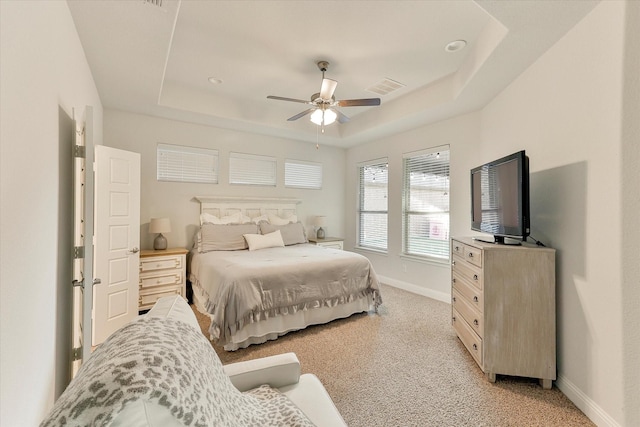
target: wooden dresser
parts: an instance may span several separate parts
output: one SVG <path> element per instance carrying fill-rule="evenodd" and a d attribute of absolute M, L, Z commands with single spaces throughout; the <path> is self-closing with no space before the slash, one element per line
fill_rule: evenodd
<path fill-rule="evenodd" d="M 453 238 L 451 244 L 452 324 L 458 336 L 490 381 L 495 382 L 497 374 L 537 378 L 545 389 L 551 388 L 552 381 L 556 379 L 556 326 L 555 303 L 555 250 L 533 245 L 512 246 L 481 242 L 470 238 Z"/>
<path fill-rule="evenodd" d="M 181 248 L 170 248 L 165 250 L 141 250 L 140 255 L 139 296 L 139 302 L 138 306 L 140 311 L 150 309 L 159 298 L 170 295 L 180 295 L 186 298 L 186 256 L 188 250 Z"/>

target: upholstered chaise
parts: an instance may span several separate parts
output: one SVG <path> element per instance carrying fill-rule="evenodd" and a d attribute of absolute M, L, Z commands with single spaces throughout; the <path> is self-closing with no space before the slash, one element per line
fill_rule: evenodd
<path fill-rule="evenodd" d="M 201 426 L 347 426 L 318 378 L 311 374 L 301 375 L 300 363 L 294 353 L 290 353 L 222 366 L 218 357 L 208 341 L 202 334 L 194 314 L 182 297 L 166 297 L 159 300 L 149 312 L 117 331 L 95 351 L 56 403 L 42 426 L 72 425 L 157 426 L 169 427 L 186 425 Z"/>

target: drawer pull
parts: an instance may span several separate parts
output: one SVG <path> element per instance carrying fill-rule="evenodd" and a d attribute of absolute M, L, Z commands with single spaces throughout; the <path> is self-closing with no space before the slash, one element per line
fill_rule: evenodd
<path fill-rule="evenodd" d="M 455 259 L 453 262 L 452 260 L 452 265 L 455 266 L 456 264 Z"/>
<path fill-rule="evenodd" d="M 468 257 L 471 258 L 473 258 L 473 253 L 469 252 L 471 253 L 468 253 Z"/>
<path fill-rule="evenodd" d="M 456 279 L 454 278 L 452 279 L 452 283 L 456 284 L 454 283 L 456 283 Z"/>
<path fill-rule="evenodd" d="M 455 246 L 454 250 L 457 252 L 459 252 L 459 246 Z"/>
<path fill-rule="evenodd" d="M 473 299 L 473 301 L 477 303 L 479 301 L 478 296 L 474 296 Z"/>
<path fill-rule="evenodd" d="M 477 281 L 478 279 L 478 275 L 476 274 L 474 274 L 473 279 Z"/>
<path fill-rule="evenodd" d="M 477 343 L 476 345 L 474 342 L 473 347 L 474 351 L 477 351 L 478 349 Z"/>
<path fill-rule="evenodd" d="M 454 315 L 452 318 L 453 323 L 454 322 L 456 321 L 456 317 Z"/>
<path fill-rule="evenodd" d="M 479 321 L 476 319 L 474 319 L 474 322 L 473 322 L 475 326 L 478 326 L 479 325 Z"/>
<path fill-rule="evenodd" d="M 454 297 L 456 296 L 452 297 L 453 302 L 456 302 L 456 297 Z"/>

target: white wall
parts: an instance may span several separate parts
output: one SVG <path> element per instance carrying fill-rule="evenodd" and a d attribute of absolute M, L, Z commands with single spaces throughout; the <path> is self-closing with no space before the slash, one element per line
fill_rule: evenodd
<path fill-rule="evenodd" d="M 0 355 L 0 426 L 37 426 L 68 382 L 68 363 L 71 344 L 70 330 L 71 286 L 71 223 L 70 183 L 72 108 L 89 105 L 94 106 L 97 142 L 101 142 L 102 120 L 102 106 L 66 2 L 27 2 L 3 0 L 0 4 L 0 100 L 1 182 Z"/>
<path fill-rule="evenodd" d="M 401 217 L 401 156 L 403 152 L 445 143 L 451 143 L 451 198 L 452 235 L 469 234 L 469 198 L 468 175 L 470 167 L 522 149 L 527 151 L 531 164 L 532 236 L 557 249 L 558 386 L 598 425 L 640 426 L 638 376 L 640 341 L 636 326 L 639 320 L 638 277 L 638 259 L 640 235 L 637 219 L 640 179 L 638 147 L 639 87 L 638 48 L 639 7 L 617 0 L 602 3 L 485 108 L 480 112 L 433 125 L 351 149 L 347 153 L 348 200 L 355 200 L 356 162 L 389 155 L 390 182 L 397 194 L 389 196 L 389 255 L 368 255 L 378 271 L 396 281 L 430 289 L 437 293 L 448 292 L 450 277 L 429 265 L 410 266 L 416 274 L 404 273 L 400 268 Z M 351 244 L 355 236 L 355 205 L 347 202 L 346 228 Z M 623 216 L 630 227 L 622 229 Z M 625 303 L 623 298 L 634 297 L 634 302 Z M 636 257 L 632 262 L 626 251 Z M 625 6 L 634 12 L 625 14 Z"/>
<path fill-rule="evenodd" d="M 526 148 L 531 160 L 532 234 L 557 249 L 557 314 L 559 387 L 589 416 L 600 424 L 625 425 L 624 406 L 623 324 L 622 237 L 622 117 L 624 49 L 624 2 L 603 2 L 521 76 L 482 112 L 482 157 L 487 159 L 519 147 Z"/>
<path fill-rule="evenodd" d="M 327 235 L 341 236 L 343 232 L 345 149 L 320 145 L 318 149 L 312 144 L 182 122 L 106 109 L 104 116 L 104 144 L 112 147 L 141 153 L 141 244 L 143 248 L 152 248 L 154 235 L 148 233 L 149 219 L 153 217 L 170 217 L 173 230 L 166 235 L 169 246 L 191 247 L 199 216 L 199 203 L 193 200 L 194 196 L 214 195 L 227 196 L 296 198 L 303 200 L 298 207 L 298 217 L 304 223 L 310 236 L 313 231 L 311 220 L 316 215 L 327 215 Z M 156 149 L 158 143 L 163 143 L 215 149 L 219 150 L 219 184 L 206 184 L 167 182 L 158 182 L 156 178 Z M 278 158 L 277 187 L 233 185 L 228 184 L 228 157 L 230 152 L 237 152 L 272 156 Z M 284 188 L 284 162 L 285 158 L 323 163 L 323 188 L 318 190 Z"/>
<path fill-rule="evenodd" d="M 470 200 L 467 196 L 469 187 L 469 170 L 478 164 L 480 125 L 480 113 L 472 113 L 432 125 L 393 136 L 371 143 L 349 149 L 347 153 L 346 210 L 345 223 L 347 239 L 345 243 L 348 248 L 352 248 L 356 245 L 358 182 L 357 164 L 364 161 L 387 157 L 389 166 L 388 213 L 388 252 L 384 254 L 358 249 L 357 251 L 367 256 L 374 264 L 377 273 L 388 283 L 441 300 L 449 301 L 450 289 L 450 268 L 448 263 L 443 264 L 420 262 L 401 257 L 402 247 L 402 162 L 404 153 L 445 145 L 449 145 L 451 157 L 450 164 L 450 236 L 469 235 Z"/>

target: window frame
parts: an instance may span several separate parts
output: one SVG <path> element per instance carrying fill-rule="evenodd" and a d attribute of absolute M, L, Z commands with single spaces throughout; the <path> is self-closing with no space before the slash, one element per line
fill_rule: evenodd
<path fill-rule="evenodd" d="M 156 150 L 156 181 L 162 182 L 200 183 L 205 184 L 219 184 L 219 151 L 216 149 L 205 148 L 163 143 L 157 143 Z M 173 163 L 164 167 L 162 158 L 172 152 L 175 158 L 167 160 L 164 163 Z M 211 173 L 206 173 L 205 164 L 212 167 Z M 191 163 L 190 167 L 185 169 L 185 162 Z M 207 157 L 211 158 L 210 165 Z"/>
<path fill-rule="evenodd" d="M 292 159 L 285 159 L 284 164 L 284 184 L 285 188 L 314 189 L 318 190 L 322 189 L 323 181 L 323 163 Z M 312 169 L 307 169 L 308 176 L 299 171 L 288 173 L 288 165 L 302 166 L 302 168 L 307 167 Z M 291 183 L 290 181 L 296 181 L 298 182 Z M 308 179 L 310 177 L 313 179 Z"/>
<path fill-rule="evenodd" d="M 270 156 L 234 152 L 230 152 L 228 157 L 229 161 L 228 165 L 229 169 L 228 173 L 229 185 L 245 185 L 256 186 L 277 187 L 277 158 Z M 238 170 L 234 170 L 235 165 L 234 160 L 253 162 L 253 166 L 248 167 Z M 262 161 L 264 170 L 270 169 L 268 174 L 259 175 L 260 170 L 259 166 Z"/>
<path fill-rule="evenodd" d="M 450 182 L 450 159 L 451 151 L 449 145 L 444 145 L 403 154 L 403 167 L 402 178 L 403 182 L 402 199 L 402 256 L 440 263 L 450 263 L 450 193 L 451 189 Z M 431 171 L 436 175 L 447 171 L 438 187 L 424 188 L 423 191 L 445 191 L 439 201 L 431 199 L 418 199 L 424 203 L 430 200 L 432 208 L 418 209 L 410 204 L 417 199 L 412 199 L 412 191 L 411 175 L 419 165 L 423 174 Z M 421 243 L 412 237 L 412 233 L 409 227 L 421 226 L 418 221 L 411 220 L 418 217 L 425 218 L 422 224 L 428 224 L 429 228 L 428 236 Z M 446 209 L 437 211 L 433 208 L 437 203 L 444 204 L 443 198 L 446 198 Z M 437 163 L 444 163 L 444 159 L 439 162 L 435 159 L 429 160 L 433 156 L 438 157 L 446 152 L 446 165 Z M 441 234 L 442 237 L 432 238 L 431 233 Z M 411 160 L 419 162 L 417 166 L 411 167 Z"/>
<path fill-rule="evenodd" d="M 388 252 L 388 216 L 389 212 L 388 195 L 389 188 L 388 175 L 388 159 L 387 157 L 362 162 L 357 165 L 358 185 L 357 191 L 358 195 L 357 215 L 356 246 L 358 249 L 362 249 L 386 253 Z M 384 166 L 386 178 L 386 186 L 385 191 L 386 209 L 382 210 L 378 209 L 376 210 L 364 209 L 365 201 L 364 186 L 363 177 L 365 176 L 366 168 L 373 167 L 379 167 Z M 384 245 L 377 245 L 370 243 L 374 240 L 363 240 L 364 230 L 363 228 L 365 223 L 363 219 L 363 215 L 384 215 L 384 226 L 382 230 L 384 233 Z"/>

